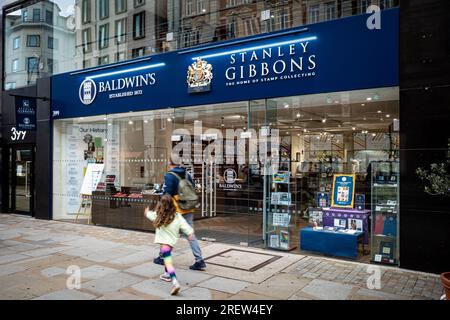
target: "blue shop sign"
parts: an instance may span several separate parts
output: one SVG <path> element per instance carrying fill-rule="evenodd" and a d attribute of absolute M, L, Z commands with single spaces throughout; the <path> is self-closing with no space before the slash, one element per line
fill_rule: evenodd
<path fill-rule="evenodd" d="M 229 41 L 179 51 L 160 54 L 128 62 L 57 75 L 52 78 L 52 109 L 54 118 L 65 118 L 156 109 L 171 107 L 188 106 L 297 95 L 394 86 L 398 85 L 398 8 L 381 11 L 381 29 L 369 30 L 366 25 L 368 15 L 360 15 L 288 30 Z"/>

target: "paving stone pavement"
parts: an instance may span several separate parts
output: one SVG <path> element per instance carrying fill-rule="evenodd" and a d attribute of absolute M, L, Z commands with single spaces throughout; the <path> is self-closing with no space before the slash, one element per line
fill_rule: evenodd
<path fill-rule="evenodd" d="M 180 240 L 174 251 L 174 262 L 182 289 L 177 297 L 170 296 L 170 284 L 158 279 L 164 268 L 151 262 L 159 251 L 157 245 L 153 243 L 154 234 L 148 233 L 55 221 L 38 220 L 24 216 L 5 214 L 0 214 L 0 299 L 81 299 L 85 300 L 156 299 L 217 299 L 244 300 L 248 299 L 317 300 L 326 299 L 349 300 L 384 300 L 439 299 L 443 294 L 439 276 L 390 267 L 371 265 L 316 256 L 307 256 L 201 241 L 201 246 L 206 258 L 231 249 L 237 252 L 210 261 L 220 264 L 209 264 L 204 272 L 188 270 L 193 258 L 186 240 Z M 277 260 L 252 271 L 239 270 L 233 267 L 236 263 L 236 256 L 240 255 L 240 250 L 248 251 L 242 256 L 256 261 L 245 261 L 248 266 L 259 265 L 262 254 L 277 256 Z M 66 286 L 76 274 L 78 269 L 80 276 L 80 288 L 71 290 Z M 379 273 L 379 289 L 369 289 L 368 284 L 376 285 L 369 276 Z M 221 265 L 227 263 L 226 256 L 230 256 L 229 267 Z"/>

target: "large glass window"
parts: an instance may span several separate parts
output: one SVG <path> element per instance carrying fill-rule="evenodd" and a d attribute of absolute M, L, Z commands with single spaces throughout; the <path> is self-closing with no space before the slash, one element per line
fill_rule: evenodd
<path fill-rule="evenodd" d="M 126 11 L 127 9 L 127 1 L 125 0 L 115 0 L 115 4 L 116 14 L 122 13 Z"/>
<path fill-rule="evenodd" d="M 41 12 L 39 8 L 35 8 L 34 10 L 33 8 L 33 22 L 40 22 L 41 18 Z"/>
<path fill-rule="evenodd" d="M 82 9 L 82 22 L 85 23 L 89 23 L 91 20 L 91 0 L 82 0 L 81 11 Z"/>
<path fill-rule="evenodd" d="M 98 0 L 98 7 L 99 19 L 106 19 L 109 15 L 109 0 Z"/>
<path fill-rule="evenodd" d="M 115 32 L 116 42 L 119 44 L 124 43 L 126 40 L 126 18 L 122 19 L 115 22 Z"/>
<path fill-rule="evenodd" d="M 82 34 L 82 38 L 83 52 L 86 53 L 91 52 L 92 49 L 91 30 L 90 28 L 83 30 Z"/>
<path fill-rule="evenodd" d="M 20 47 L 20 39 L 21 39 L 20 37 L 16 37 L 15 39 L 14 37 L 13 44 L 13 49 L 19 49 Z"/>

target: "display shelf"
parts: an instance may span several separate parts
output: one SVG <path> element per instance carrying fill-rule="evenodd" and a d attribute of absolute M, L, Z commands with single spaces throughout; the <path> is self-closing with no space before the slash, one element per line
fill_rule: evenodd
<path fill-rule="evenodd" d="M 377 263 L 398 265 L 399 249 L 398 239 L 399 231 L 399 163 L 396 161 L 379 161 L 377 162 L 372 162 L 372 197 L 371 201 L 372 205 L 371 261 Z"/>

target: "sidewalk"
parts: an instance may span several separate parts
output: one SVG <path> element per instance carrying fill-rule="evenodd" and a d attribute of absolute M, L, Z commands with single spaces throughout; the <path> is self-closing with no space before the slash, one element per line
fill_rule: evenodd
<path fill-rule="evenodd" d="M 15 215 L 0 214 L 0 299 L 219 299 L 337 299 L 341 300 L 364 299 L 439 299 L 443 293 L 438 275 L 407 271 L 395 268 L 381 267 L 381 290 L 371 290 L 367 288 L 368 270 L 369 265 L 319 257 L 312 257 L 273 251 L 206 242 L 200 241 L 208 267 L 204 272 L 188 270 L 193 258 L 187 241 L 181 239 L 174 251 L 174 262 L 182 290 L 176 298 L 169 295 L 171 285 L 158 279 L 164 268 L 151 262 L 158 253 L 158 246 L 153 243 L 153 234 L 108 228 L 34 219 Z M 69 275 L 65 273 L 69 266 L 78 266 L 81 270 L 81 290 L 68 290 L 66 284 Z"/>

